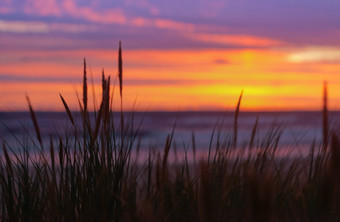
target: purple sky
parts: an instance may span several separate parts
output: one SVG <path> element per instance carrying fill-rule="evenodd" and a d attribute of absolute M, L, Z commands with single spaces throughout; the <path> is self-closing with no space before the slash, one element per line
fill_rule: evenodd
<path fill-rule="evenodd" d="M 70 98 L 75 95 L 71 84 L 80 84 L 82 58 L 87 58 L 96 82 L 100 82 L 100 75 L 102 66 L 112 76 L 116 76 L 118 40 L 122 40 L 125 73 L 124 78 L 131 101 L 139 94 L 141 103 L 146 104 L 142 108 L 175 110 L 182 104 L 180 109 L 199 109 L 207 107 L 225 108 L 225 100 L 237 99 L 240 90 L 245 89 L 245 97 L 251 98 L 244 103 L 251 109 L 280 109 L 290 103 L 289 109 L 318 109 L 321 94 L 319 90 L 325 80 L 330 82 L 330 95 L 340 95 L 340 80 L 337 75 L 340 71 L 340 1 L 331 0 L 113 0 L 0 0 L 0 110 L 15 109 L 26 109 L 25 93 L 29 94 L 39 109 L 52 110 L 58 109 L 57 105 L 59 91 Z M 169 104 L 163 104 L 163 98 L 169 98 Z"/>
<path fill-rule="evenodd" d="M 340 45 L 340 2 L 335 1 L 305 0 L 296 1 L 290 0 L 262 0 L 258 1 L 250 0 L 198 0 L 118 0 L 114 1 L 108 0 L 77 0 L 1 0 L 0 5 L 0 49 L 28 49 L 35 48 L 50 49 L 105 48 L 116 45 L 117 40 L 122 39 L 128 49 L 171 48 L 179 49 L 188 48 L 235 48 L 244 46 L 232 43 L 204 41 L 192 38 L 195 34 L 214 35 L 219 34 L 250 35 L 265 38 L 275 39 L 292 46 L 311 45 Z M 26 25 L 27 29 L 23 30 L 21 26 Z M 248 45 L 245 47 L 259 47 Z"/>

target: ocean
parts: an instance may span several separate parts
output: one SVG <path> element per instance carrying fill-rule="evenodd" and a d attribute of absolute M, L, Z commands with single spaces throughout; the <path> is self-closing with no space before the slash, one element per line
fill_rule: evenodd
<path fill-rule="evenodd" d="M 195 145 L 197 152 L 206 155 L 210 145 L 214 148 L 219 141 L 221 147 L 230 145 L 233 137 L 234 119 L 234 112 L 191 112 L 135 112 L 133 115 L 135 130 L 137 130 L 137 140 L 141 141 L 140 150 L 145 151 L 152 149 L 161 151 L 164 147 L 166 141 L 166 137 L 174 130 L 174 136 L 173 145 L 179 153 L 192 150 L 193 145 L 192 138 L 195 137 Z M 237 125 L 238 125 L 237 148 L 244 148 L 248 146 L 257 117 L 258 119 L 258 125 L 254 142 L 254 147 L 261 148 L 270 137 L 278 137 L 278 153 L 284 154 L 289 153 L 295 155 L 308 155 L 310 149 L 313 143 L 317 145 L 321 144 L 322 140 L 322 113 L 309 111 L 292 112 L 240 112 Z M 28 141 L 35 140 L 35 134 L 34 127 L 28 112 L 0 112 L 0 138 L 15 151 L 21 148 L 19 141 Z M 65 129 L 71 129 L 71 125 L 65 112 L 37 112 L 36 114 L 42 137 L 44 143 L 49 143 L 49 137 L 56 138 L 65 136 Z M 337 131 L 338 120 L 340 116 L 340 112 L 329 112 L 329 125 L 330 129 Z M 126 120 L 132 116 L 131 111 L 124 114 Z M 118 125 L 120 115 L 118 112 L 114 114 Z M 80 115 L 75 112 L 76 119 L 80 120 Z"/>

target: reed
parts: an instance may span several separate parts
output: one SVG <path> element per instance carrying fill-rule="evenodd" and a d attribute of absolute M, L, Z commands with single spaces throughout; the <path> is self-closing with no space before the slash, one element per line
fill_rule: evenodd
<path fill-rule="evenodd" d="M 236 148 L 237 144 L 237 140 L 238 124 L 238 117 L 239 115 L 241 102 L 243 94 L 243 90 L 242 90 L 240 95 L 238 101 L 235 112 L 234 120 L 234 124 L 233 139 L 233 147 Z"/>
<path fill-rule="evenodd" d="M 34 127 L 36 134 L 37 139 L 41 146 L 41 148 L 43 147 L 42 143 L 42 139 L 41 135 L 40 130 L 36 116 L 36 115 L 32 107 L 29 97 L 26 94 L 26 99 L 28 104 L 29 110 Z"/>
<path fill-rule="evenodd" d="M 252 131 L 251 138 L 249 144 L 249 153 L 250 153 L 253 147 L 255 138 L 258 125 L 258 122 L 259 118 L 257 117 L 253 128 Z"/>
<path fill-rule="evenodd" d="M 83 102 L 83 107 L 85 113 L 87 110 L 87 102 L 88 98 L 87 85 L 87 77 L 86 64 L 86 60 L 84 57 L 84 65 L 83 72 L 84 70 L 83 77 L 83 100 L 82 98 Z"/>
<path fill-rule="evenodd" d="M 121 42 L 119 42 L 119 47 L 118 64 L 118 70 L 119 84 L 120 92 L 120 96 L 122 99 L 123 85 L 123 64 L 122 55 Z"/>
<path fill-rule="evenodd" d="M 327 98 L 328 97 L 327 90 L 327 82 L 324 82 L 323 89 L 323 146 L 325 150 L 328 146 L 329 129 L 328 116 Z"/>
<path fill-rule="evenodd" d="M 69 118 L 69 119 L 74 127 L 75 127 L 75 122 L 72 114 L 66 102 L 60 93 L 59 95 L 61 99 L 65 109 Z"/>

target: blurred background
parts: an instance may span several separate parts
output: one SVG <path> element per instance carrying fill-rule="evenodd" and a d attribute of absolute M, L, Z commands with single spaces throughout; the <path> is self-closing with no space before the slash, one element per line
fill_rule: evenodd
<path fill-rule="evenodd" d="M 93 88 L 98 98 L 102 89 L 100 83 L 102 68 L 110 75 L 114 84 L 117 74 L 118 41 L 122 40 L 124 71 L 124 109 L 144 111 L 215 110 L 234 110 L 240 91 L 244 89 L 242 109 L 253 111 L 319 110 L 322 103 L 322 83 L 328 80 L 330 109 L 339 109 L 340 93 L 340 49 L 340 2 L 333 1 L 287 0 L 274 1 L 270 0 L 186 0 L 115 0 L 0 0 L 0 111 L 14 111 L 27 110 L 25 94 L 29 95 L 35 109 L 43 111 L 57 111 L 64 110 L 58 94 L 61 93 L 73 109 L 77 109 L 78 105 L 75 94 L 81 90 L 83 57 L 88 61 L 89 83 L 93 75 Z"/>

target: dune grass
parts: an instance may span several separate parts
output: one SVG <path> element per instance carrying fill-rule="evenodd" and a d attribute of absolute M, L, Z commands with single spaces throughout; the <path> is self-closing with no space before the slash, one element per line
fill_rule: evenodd
<path fill-rule="evenodd" d="M 325 84 L 323 115 L 323 142 L 311 144 L 310 154 L 306 157 L 290 158 L 276 158 L 275 155 L 280 137 L 280 130 L 272 129 L 271 136 L 264 138 L 259 149 L 255 149 L 254 139 L 257 133 L 258 118 L 255 122 L 249 144 L 240 148 L 237 143 L 238 119 L 240 108 L 242 92 L 236 107 L 232 137 L 227 141 L 220 141 L 218 129 L 214 129 L 211 138 L 208 157 L 196 160 L 195 133 L 192 134 L 192 150 L 185 153 L 185 158 L 174 162 L 168 162 L 169 153 L 174 150 L 173 131 L 168 136 L 163 149 L 149 150 L 148 158 L 141 164 L 131 157 L 134 151 L 138 157 L 140 143 L 137 137 L 138 125 L 134 124 L 133 117 L 127 118 L 122 111 L 123 99 L 122 50 L 119 46 L 118 71 L 121 105 L 119 114 L 113 112 L 112 97 L 109 77 L 102 73 L 102 100 L 99 109 L 92 113 L 88 109 L 88 98 L 86 68 L 86 63 L 84 59 L 83 90 L 82 99 L 78 98 L 81 117 L 81 123 L 77 122 L 62 95 L 60 97 L 71 126 L 65 130 L 65 135 L 50 139 L 49 145 L 43 143 L 37 117 L 27 96 L 29 110 L 34 126 L 35 136 L 29 135 L 34 145 L 22 142 L 20 151 L 15 151 L 3 140 L 0 161 L 0 221 L 340 221 L 340 210 L 340 144 L 336 135 L 329 130 L 327 104 L 327 88 Z M 194 163 L 189 162 L 186 155 L 193 153 Z M 235 156 L 231 157 L 236 148 L 242 150 Z M 119 115 L 120 123 L 114 120 L 114 115 Z M 94 115 L 94 121 L 90 121 L 90 115 Z"/>

